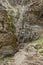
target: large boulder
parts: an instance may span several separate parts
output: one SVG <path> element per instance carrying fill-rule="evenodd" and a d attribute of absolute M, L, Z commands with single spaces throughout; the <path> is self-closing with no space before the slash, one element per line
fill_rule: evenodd
<path fill-rule="evenodd" d="M 30 45 L 32 44 L 28 45 L 27 44 L 26 48 L 23 49 L 16 53 L 14 57 L 10 60 L 3 59 L 5 60 L 2 62 L 0 62 L 0 65 L 43 65 L 43 58 L 39 53 L 34 47 L 34 45 Z"/>
<path fill-rule="evenodd" d="M 37 53 L 37 50 L 31 45 L 27 45 L 27 47 L 23 50 L 22 50 L 17 53 L 16 54 L 14 57 L 15 61 L 11 64 L 14 65 L 15 63 L 15 65 L 19 64 L 17 65 L 43 65 L 43 57 L 41 56 L 40 55 L 38 51 Z"/>

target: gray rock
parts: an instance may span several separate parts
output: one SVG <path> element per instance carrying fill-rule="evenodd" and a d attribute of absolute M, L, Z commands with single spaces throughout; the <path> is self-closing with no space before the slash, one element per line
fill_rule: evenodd
<path fill-rule="evenodd" d="M 31 25 L 26 24 L 25 28 L 20 30 L 18 38 L 20 40 L 17 40 L 21 43 L 25 42 L 23 43 L 25 43 L 39 38 L 40 34 L 40 26 L 36 25 L 33 26 Z M 24 24 L 25 24 L 25 23 L 24 22 Z"/>
<path fill-rule="evenodd" d="M 1 63 L 0 61 L 0 65 L 43 65 L 43 57 L 41 56 L 40 55 L 38 51 L 31 45 L 27 45 L 24 49 L 20 50 L 18 50 L 20 51 L 16 53 L 12 59 L 13 60 L 8 61 L 10 60 L 3 59 L 5 60 Z"/>

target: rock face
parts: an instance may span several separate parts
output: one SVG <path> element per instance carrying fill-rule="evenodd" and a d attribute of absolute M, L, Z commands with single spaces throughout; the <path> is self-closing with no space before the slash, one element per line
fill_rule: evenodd
<path fill-rule="evenodd" d="M 43 65 L 43 59 L 37 51 L 38 50 L 34 49 L 34 47 L 30 45 L 28 46 L 24 49 L 24 50 L 17 53 L 14 58 L 15 58 L 15 60 L 14 64 L 17 65 L 17 64 L 20 65 Z M 11 64 L 13 65 L 13 63 Z M 20 61 L 19 62 L 19 60 L 20 60 Z"/>
<path fill-rule="evenodd" d="M 11 54 L 9 55 L 13 55 L 16 51 L 16 47 L 17 47 L 16 43 L 16 39 L 12 33 L 6 32 L 8 33 L 0 33 L 0 56 L 3 56 L 1 57 Z"/>
<path fill-rule="evenodd" d="M 11 3 L 9 4 L 16 5 L 26 5 L 30 3 L 31 2 L 35 2 L 35 0 L 31 0 L 32 1 L 28 0 L 11 0 L 13 1 L 7 0 Z M 40 0 L 36 0 L 38 2 Z"/>
<path fill-rule="evenodd" d="M 40 31 L 40 26 L 43 26 L 43 20 L 39 17 L 42 16 L 43 19 L 43 16 L 42 16 L 43 13 L 41 14 L 41 7 L 39 6 L 39 4 L 38 4 L 39 2 L 38 2 L 29 7 L 28 7 L 30 2 L 28 2 L 28 0 L 25 0 L 25 1 L 23 0 L 22 7 L 20 3 L 21 8 L 20 8 L 22 10 L 22 12 L 20 12 L 19 17 L 18 17 L 17 22 L 16 22 L 17 24 L 16 25 L 18 30 L 17 30 L 17 33 L 18 33 L 18 40 L 20 43 L 23 43 L 23 42 L 29 42 L 29 40 L 31 41 L 32 40 L 39 38 L 40 35 L 40 32 L 39 31 Z M 16 1 L 18 3 L 18 2 L 21 2 L 21 0 L 19 0 L 19 1 L 18 0 Z M 36 0 L 32 0 L 33 2 L 32 3 Z M 24 6 L 24 2 L 26 2 Z M 26 3 L 28 3 L 26 4 Z M 15 1 L 15 0 L 14 0 Z M 38 1 L 38 0 L 37 0 Z M 18 1 L 18 2 L 17 1 Z M 19 4 L 18 4 L 19 5 Z M 17 6 L 17 5 L 16 5 Z M 43 12 L 43 11 L 42 12 Z M 40 14 L 41 14 L 41 15 Z M 37 30 L 36 30 L 37 29 Z M 18 31 L 19 30 L 19 31 Z"/>
<path fill-rule="evenodd" d="M 14 35 L 14 32 L 11 31 L 11 30 L 9 30 L 8 25 L 9 25 L 8 17 L 7 17 L 7 13 L 5 9 L 2 9 L 5 8 L 3 6 L 0 6 L 0 57 L 3 57 L 8 55 L 9 56 L 9 55 L 13 55 L 16 52 L 16 48 L 17 48 L 17 43 L 16 43 L 16 35 Z M 1 19 L 1 18 L 3 18 Z M 2 17 L 1 17 L 2 16 Z M 10 26 L 9 27 L 10 27 Z"/>
<path fill-rule="evenodd" d="M 40 29 L 40 26 L 43 26 L 43 19 L 42 21 L 43 18 L 43 7 L 41 7 L 39 2 L 41 1 L 37 0 L 36 1 L 34 0 L 29 1 L 31 0 L 11 0 L 13 1 L 8 0 L 10 4 L 12 4 L 14 7 L 14 9 L 12 9 L 16 11 L 14 13 L 13 11 L 14 16 L 14 20 L 13 20 L 16 26 L 16 30 L 18 38 L 18 42 L 20 43 L 24 42 L 22 43 L 26 42 L 30 42 L 28 41 L 31 40 L 29 41 L 39 38 L 40 34 L 39 30 L 40 31 L 39 27 Z M 4 3 L 4 2 L 3 1 L 3 3 Z M 42 12 L 42 15 L 41 13 Z M 41 14 L 41 15 L 40 16 L 40 14 Z M 37 29 L 37 30 L 36 31 L 36 29 Z M 42 10 L 42 11 L 41 11 L 41 10 Z"/>
<path fill-rule="evenodd" d="M 31 24 L 31 26 L 27 23 L 25 27 L 26 28 L 21 29 L 19 33 L 19 37 L 18 37 L 20 44 L 22 42 L 23 43 L 24 42 L 25 43 L 39 38 L 40 34 L 40 26 L 34 25 L 32 26 Z"/>
<path fill-rule="evenodd" d="M 16 55 L 12 58 L 13 59 L 9 61 L 5 59 L 2 63 L 0 61 L 0 65 L 43 65 L 43 57 L 41 56 L 40 55 L 38 51 L 37 53 L 37 51 L 34 47 L 34 45 L 27 45 L 27 47 L 26 48 L 21 50 L 15 54 Z"/>

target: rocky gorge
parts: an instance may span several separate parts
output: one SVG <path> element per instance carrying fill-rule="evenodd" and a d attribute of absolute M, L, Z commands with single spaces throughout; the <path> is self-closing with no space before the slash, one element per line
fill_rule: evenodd
<path fill-rule="evenodd" d="M 41 0 L 35 0 L 37 1 L 33 0 L 10 0 L 12 1 L 8 0 L 0 0 L 0 65 L 43 65 L 43 1 Z"/>

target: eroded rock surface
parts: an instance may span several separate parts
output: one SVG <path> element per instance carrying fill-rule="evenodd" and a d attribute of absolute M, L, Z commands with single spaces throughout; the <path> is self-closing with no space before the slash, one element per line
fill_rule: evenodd
<path fill-rule="evenodd" d="M 4 9 L 2 8 L 4 8 L 1 4 L 0 7 L 0 57 L 3 57 L 9 55 L 7 56 L 12 55 L 16 52 L 17 45 L 16 40 L 16 34 L 15 36 L 14 32 L 12 32 L 12 29 L 9 25 L 10 23 L 7 16 L 7 11 Z M 15 29 L 14 28 L 14 30 L 15 30 Z"/>
<path fill-rule="evenodd" d="M 0 65 L 43 65 L 43 57 L 41 56 L 40 55 L 38 51 L 34 48 L 34 45 L 30 45 L 32 44 L 28 45 L 27 44 L 26 48 L 23 49 L 16 53 L 14 57 L 13 57 L 11 61 L 4 59 L 5 60 L 1 63 L 0 61 Z"/>
<path fill-rule="evenodd" d="M 16 43 L 16 39 L 13 34 L 8 32 L 9 33 L 0 33 L 0 56 L 2 56 L 2 57 L 10 54 L 13 55 L 14 53 L 15 51 L 16 53 L 16 47 L 17 47 Z"/>

